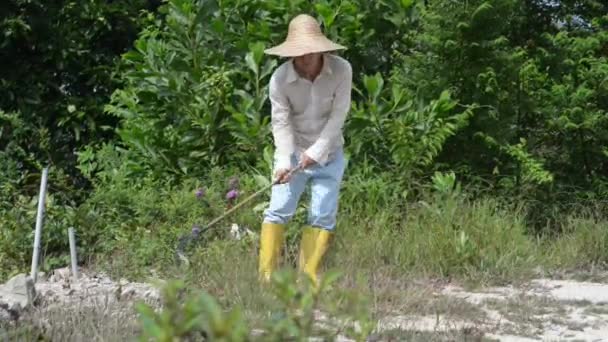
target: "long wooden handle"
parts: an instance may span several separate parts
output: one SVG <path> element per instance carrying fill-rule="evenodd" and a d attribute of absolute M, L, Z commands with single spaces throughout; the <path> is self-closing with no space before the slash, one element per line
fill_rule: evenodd
<path fill-rule="evenodd" d="M 209 228 L 225 218 L 227 216 L 237 210 L 250 201 L 268 190 L 273 186 L 279 184 L 279 179 L 277 179 L 270 184 L 250 195 L 239 203 L 234 206 L 218 217 L 208 223 L 205 230 L 209 229 Z M 290 177 L 302 168 L 299 166 L 289 171 L 288 177 Z"/>

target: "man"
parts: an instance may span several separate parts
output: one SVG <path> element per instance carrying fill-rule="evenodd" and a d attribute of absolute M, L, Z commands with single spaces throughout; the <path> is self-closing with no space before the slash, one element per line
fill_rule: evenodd
<path fill-rule="evenodd" d="M 269 96 L 271 103 L 271 119 L 274 142 L 276 146 L 274 176 L 281 182 L 272 188 L 271 199 L 262 224 L 260 244 L 259 269 L 262 280 L 267 281 L 278 264 L 284 240 L 286 225 L 294 215 L 299 200 L 307 184 L 311 185 L 311 199 L 307 225 L 303 230 L 299 258 L 299 269 L 310 277 L 314 285 L 318 285 L 318 270 L 336 225 L 339 192 L 345 165 L 342 128 L 351 103 L 352 69 L 348 61 L 329 52 L 346 48 L 331 41 L 324 36 L 317 21 L 309 15 L 299 15 L 290 21 L 287 39 L 282 44 L 264 51 L 268 54 L 289 58 L 272 74 L 269 86 Z M 289 173 L 295 168 L 300 168 L 294 173 Z"/>

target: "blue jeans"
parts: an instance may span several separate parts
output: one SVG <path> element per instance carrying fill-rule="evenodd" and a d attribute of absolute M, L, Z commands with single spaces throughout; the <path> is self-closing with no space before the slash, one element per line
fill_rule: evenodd
<path fill-rule="evenodd" d="M 334 158 L 325 165 L 315 165 L 294 174 L 291 178 L 289 183 L 276 185 L 272 188 L 270 204 L 264 215 L 264 222 L 287 224 L 295 214 L 299 200 L 309 181 L 310 181 L 311 199 L 308 214 L 308 224 L 315 227 L 332 231 L 335 229 L 340 187 L 345 167 L 345 159 L 342 149 L 334 154 Z M 292 168 L 298 164 L 298 158 L 292 155 Z"/>

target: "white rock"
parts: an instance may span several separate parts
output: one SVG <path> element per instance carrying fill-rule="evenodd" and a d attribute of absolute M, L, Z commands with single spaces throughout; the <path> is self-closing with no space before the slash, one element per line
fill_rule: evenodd
<path fill-rule="evenodd" d="M 69 280 L 71 271 L 70 270 L 68 267 L 64 267 L 64 268 L 55 269 L 53 272 L 53 280 L 56 282 L 62 281 Z"/>
<path fill-rule="evenodd" d="M 0 287 L 0 304 L 5 303 L 9 310 L 17 312 L 30 306 L 35 299 L 36 293 L 33 280 L 30 276 L 24 274 L 20 274 L 10 279 L 4 286 Z"/>
<path fill-rule="evenodd" d="M 131 288 L 126 288 L 128 289 L 123 290 L 121 294 L 121 298 L 127 299 L 132 298 L 136 295 L 136 293 L 135 289 Z"/>
<path fill-rule="evenodd" d="M 238 224 L 234 223 L 231 225 L 230 232 L 230 237 L 235 240 L 240 240 L 247 236 L 250 237 L 255 237 L 258 235 L 257 234 L 246 227 L 240 227 Z"/>
<path fill-rule="evenodd" d="M 240 240 L 242 236 L 241 237 L 241 232 L 239 226 L 235 223 L 233 223 L 230 230 L 230 235 L 232 238 L 236 240 Z"/>
<path fill-rule="evenodd" d="M 9 321 L 13 320 L 13 315 L 6 309 L 1 306 L 0 307 L 0 322 L 5 321 Z"/>

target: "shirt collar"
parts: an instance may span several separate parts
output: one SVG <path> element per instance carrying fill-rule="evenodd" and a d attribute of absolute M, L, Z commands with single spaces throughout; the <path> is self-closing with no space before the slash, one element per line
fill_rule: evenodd
<path fill-rule="evenodd" d="M 294 65 L 293 64 L 293 59 L 290 59 L 288 65 L 288 72 L 286 80 L 288 83 L 292 83 L 296 81 L 300 78 L 301 78 L 295 69 Z M 325 74 L 330 75 L 334 72 L 333 71 L 330 66 L 329 59 L 326 54 L 323 54 L 323 66 L 320 75 Z"/>

